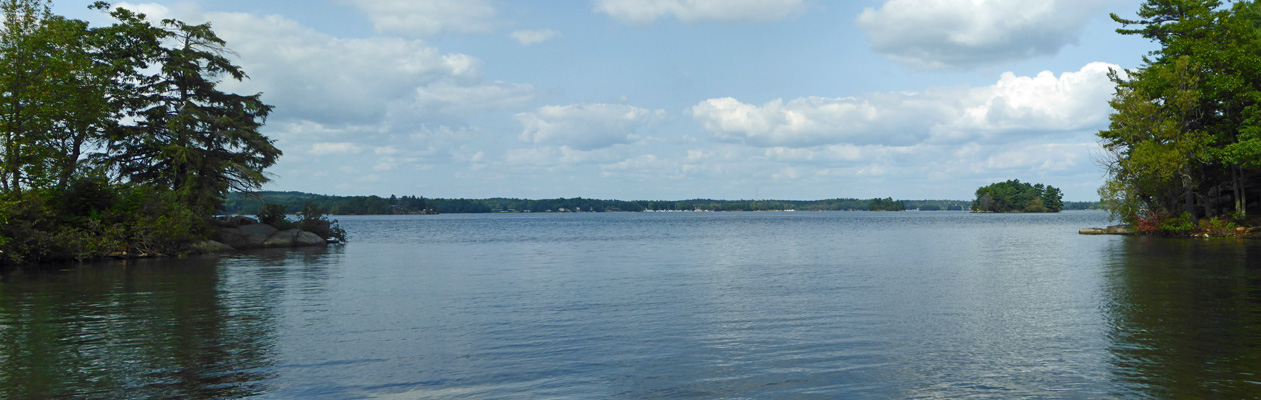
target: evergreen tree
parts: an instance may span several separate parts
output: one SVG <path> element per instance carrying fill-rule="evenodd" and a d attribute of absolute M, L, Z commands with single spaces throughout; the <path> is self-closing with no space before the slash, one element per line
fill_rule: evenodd
<path fill-rule="evenodd" d="M 1098 133 L 1110 155 L 1104 161 L 1109 177 L 1100 191 L 1106 207 L 1117 217 L 1128 222 L 1165 215 L 1185 214 L 1190 220 L 1232 212 L 1241 217 L 1249 208 L 1250 191 L 1261 167 L 1261 32 L 1261 11 L 1255 1 L 1237 1 L 1227 8 L 1218 0 L 1147 0 L 1140 8 L 1137 20 L 1112 17 L 1123 26 L 1118 33 L 1146 37 L 1161 46 L 1144 58 L 1144 66 L 1124 73 L 1114 72 L 1112 76 L 1117 86 L 1109 128 Z"/>
<path fill-rule="evenodd" d="M 112 133 L 110 147 L 103 161 L 131 182 L 157 185 L 175 190 L 183 201 L 201 213 L 212 213 L 222 207 L 224 194 L 230 190 L 241 191 L 255 190 L 268 180 L 262 170 L 272 165 L 282 153 L 271 140 L 259 132 L 272 107 L 261 102 L 261 94 L 241 95 L 222 92 L 217 88 L 220 78 L 245 79 L 246 74 L 223 55 L 227 53 L 224 41 L 214 34 L 209 24 L 191 25 L 175 20 L 164 20 L 156 30 L 141 16 L 117 11 L 113 14 L 124 23 L 137 26 L 133 31 L 153 36 L 144 38 L 167 44 L 154 49 L 148 61 L 159 68 L 156 74 L 142 78 L 137 88 L 140 95 L 131 101 L 136 105 L 129 113 L 135 123 L 118 126 Z"/>

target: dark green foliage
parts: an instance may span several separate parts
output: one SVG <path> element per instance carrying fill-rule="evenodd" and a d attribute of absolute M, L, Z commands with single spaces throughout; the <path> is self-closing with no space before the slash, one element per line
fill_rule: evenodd
<path fill-rule="evenodd" d="M 288 209 L 283 205 L 269 202 L 262 205 L 256 215 L 260 223 L 267 224 L 280 230 L 299 229 L 313 233 L 324 239 L 335 239 L 341 242 L 347 241 L 346 232 L 341 228 L 336 220 L 331 220 L 327 218 L 328 211 L 311 201 L 307 201 L 297 212 L 299 218 L 295 221 L 288 219 Z"/>
<path fill-rule="evenodd" d="M 328 211 L 316 205 L 312 202 L 308 202 L 303 207 L 299 215 L 300 219 L 295 223 L 295 227 L 315 234 L 326 240 L 333 239 L 344 243 L 347 239 L 346 233 L 339 225 L 337 220 L 329 220 L 327 217 Z"/>
<path fill-rule="evenodd" d="M 188 250 L 188 246 L 207 237 L 209 232 L 209 224 L 206 216 L 195 211 L 188 205 L 180 202 L 181 195 L 168 189 L 142 186 L 123 190 L 125 198 L 120 207 L 115 206 L 117 219 L 125 228 L 126 245 L 122 250 L 129 254 L 155 254 L 170 255 L 181 254 Z"/>
<path fill-rule="evenodd" d="M 1122 25 L 1119 34 L 1143 36 L 1161 46 L 1146 56 L 1142 67 L 1111 76 L 1118 87 L 1111 103 L 1110 126 L 1098 134 L 1108 154 L 1102 161 L 1109 177 L 1099 191 L 1104 205 L 1114 217 L 1133 224 L 1154 227 L 1186 227 L 1180 220 L 1185 217 L 1193 226 L 1198 219 L 1257 212 L 1258 180 L 1261 176 L 1261 5 L 1255 1 L 1183 0 L 1145 0 L 1134 19 L 1111 16 Z"/>
<path fill-rule="evenodd" d="M 246 75 L 223 55 L 229 52 L 207 24 L 191 25 L 171 19 L 155 25 L 141 15 L 119 8 L 109 13 L 118 22 L 106 27 L 90 28 L 87 22 L 52 15 L 49 0 L 0 0 L 0 145 L 0 264 L 95 258 L 113 254 L 179 254 L 208 234 L 208 217 L 221 207 L 226 191 L 256 189 L 267 180 L 263 173 L 282 154 L 259 130 L 271 109 L 258 96 L 224 93 L 216 88 L 222 78 L 241 80 Z M 109 4 L 97 1 L 91 7 L 107 11 Z"/>
<path fill-rule="evenodd" d="M 271 203 L 264 203 L 255 215 L 260 223 L 269 225 L 280 230 L 287 230 L 291 228 L 292 223 L 288 220 L 285 207 L 282 205 Z"/>
<path fill-rule="evenodd" d="M 131 255 L 159 254 L 172 255 L 184 253 L 191 243 L 205 238 L 207 231 L 206 219 L 175 200 L 177 196 L 172 191 L 142 186 L 129 188 L 113 186 L 97 187 L 81 181 L 75 184 L 80 189 L 27 191 L 19 195 L 13 194 L 5 195 L 0 213 L 0 263 L 25 263 L 98 258 L 117 253 Z M 103 191 L 108 192 L 108 201 L 84 201 L 84 186 L 88 192 Z"/>
<path fill-rule="evenodd" d="M 243 81 L 245 73 L 224 57 L 226 43 L 212 32 L 209 24 L 190 25 L 174 20 L 163 20 L 160 27 L 152 27 L 144 20 L 125 13 L 114 14 L 125 23 L 136 25 L 151 36 L 142 39 L 175 44 L 153 48 L 146 61 L 161 67 L 154 75 L 144 76 L 134 99 L 140 106 L 126 111 L 132 122 L 114 126 L 110 133 L 110 148 L 99 158 L 129 181 L 170 187 L 182 196 L 181 201 L 208 215 L 222 207 L 223 196 L 227 191 L 255 190 L 268 180 L 262 171 L 276 162 L 281 153 L 259 130 L 273 107 L 262 103 L 259 95 L 240 95 L 222 92 L 216 87 L 221 76 Z"/>
<path fill-rule="evenodd" d="M 1008 180 L 1010 181 L 996 183 L 977 189 L 976 196 L 971 208 L 972 212 L 1030 212 L 1035 213 L 1052 212 L 1061 212 L 1064 204 L 1061 198 L 1061 193 L 1057 188 L 1041 184 L 1035 184 L 1023 183 L 1018 180 Z"/>
<path fill-rule="evenodd" d="M 904 202 L 896 201 L 891 198 L 882 199 L 876 198 L 868 201 L 867 211 L 905 211 L 906 209 Z"/>

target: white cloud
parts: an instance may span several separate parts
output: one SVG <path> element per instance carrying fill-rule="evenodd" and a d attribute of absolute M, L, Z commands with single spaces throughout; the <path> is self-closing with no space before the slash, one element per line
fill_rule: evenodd
<path fill-rule="evenodd" d="M 309 153 L 315 155 L 330 155 L 337 154 L 358 153 L 363 150 L 361 147 L 353 143 L 341 142 L 336 143 L 314 143 Z"/>
<path fill-rule="evenodd" d="M 521 44 L 527 46 L 544 42 L 553 39 L 561 37 L 559 32 L 548 29 L 544 29 L 542 30 L 518 30 L 509 34 L 509 37 Z"/>
<path fill-rule="evenodd" d="M 693 117 L 718 140 L 742 142 L 761 147 L 778 146 L 801 147 L 835 143 L 868 144 L 878 143 L 893 145 L 909 144 L 921 140 L 926 133 L 908 129 L 894 134 L 890 131 L 908 119 L 914 99 L 904 99 L 896 102 L 902 107 L 884 107 L 868 99 L 808 97 L 791 100 L 786 103 L 780 98 L 759 106 L 745 104 L 733 98 L 708 99 L 693 107 Z"/>
<path fill-rule="evenodd" d="M 415 108 L 413 112 L 430 114 L 434 113 L 463 116 L 476 112 L 492 109 L 516 108 L 524 105 L 538 97 L 533 85 L 504 82 L 485 82 L 474 85 L 460 85 L 448 80 L 432 83 L 416 89 Z"/>
<path fill-rule="evenodd" d="M 737 22 L 766 22 L 778 20 L 803 12 L 806 8 L 801 0 L 596 0 L 594 7 L 594 11 L 606 14 L 615 19 L 625 23 L 638 24 L 647 24 L 668 15 L 686 23 L 692 23 L 708 21 Z"/>
<path fill-rule="evenodd" d="M 382 102 L 413 101 L 416 88 L 438 83 L 468 86 L 481 84 L 481 60 L 462 54 L 444 54 L 418 41 L 390 38 L 342 39 L 319 33 L 279 16 L 262 17 L 238 13 L 212 14 L 217 31 L 241 57 L 242 68 L 254 78 L 244 83 L 224 82 L 226 87 L 241 86 L 265 93 L 265 100 L 280 103 L 283 111 L 314 119 L 343 118 L 378 119 L 383 113 Z"/>
<path fill-rule="evenodd" d="M 1089 159 L 1082 159 L 1100 146 L 1090 143 L 1083 144 L 1038 144 L 1007 150 L 986 158 L 984 162 L 985 167 L 989 169 L 1020 169 L 1046 171 L 1064 171 L 1083 163 L 1092 164 Z"/>
<path fill-rule="evenodd" d="M 978 132 L 987 136 L 998 134 L 1031 130 L 1054 131 L 1067 131 L 1100 126 L 1106 119 L 1110 109 L 1106 103 L 1113 93 L 1113 84 L 1107 77 L 1109 69 L 1120 70 L 1118 65 L 1096 62 L 1087 65 L 1077 72 L 1066 72 L 1057 77 L 1047 70 L 1033 77 L 1016 76 L 1010 72 L 1004 73 L 995 85 L 975 90 L 973 98 L 984 101 L 978 103 L 964 104 L 963 115 L 952 123 L 942 133 L 967 136 L 969 132 Z"/>
<path fill-rule="evenodd" d="M 354 5 L 367 15 L 379 32 L 415 37 L 431 36 L 443 32 L 466 33 L 484 33 L 492 30 L 499 25 L 495 20 L 498 11 L 485 0 L 428 0 L 422 1 L 400 0 L 344 0 L 344 2 Z"/>
<path fill-rule="evenodd" d="M 567 146 L 579 150 L 592 150 L 632 141 L 634 132 L 665 119 L 666 115 L 664 110 L 650 110 L 626 105 L 606 104 L 577 104 L 564 106 L 546 106 L 532 112 L 516 114 L 516 119 L 525 127 L 520 137 L 523 141 L 541 145 Z"/>
<path fill-rule="evenodd" d="M 621 157 L 618 153 L 609 148 L 590 150 L 580 150 L 565 146 L 558 147 L 537 147 L 513 149 L 506 151 L 503 164 L 511 169 L 524 168 L 539 168 L 552 170 L 561 167 L 582 164 L 597 164 L 613 162 Z"/>
<path fill-rule="evenodd" d="M 779 162 L 806 163 L 817 162 L 852 161 L 861 159 L 872 154 L 872 150 L 857 146 L 849 145 L 830 145 L 811 148 L 799 148 L 777 147 L 765 149 L 765 157 L 771 160 Z"/>
<path fill-rule="evenodd" d="M 878 9 L 866 8 L 857 18 L 857 25 L 866 31 L 874 50 L 911 67 L 923 69 L 988 65 L 1056 54 L 1064 47 L 1077 42 L 1086 23 L 1107 5 L 1107 1 L 1091 0 L 1056 0 L 1034 1 L 1012 0 L 889 0 Z"/>
<path fill-rule="evenodd" d="M 1076 72 L 1063 73 L 1058 77 L 1048 71 L 1033 77 L 1022 77 L 1006 72 L 995 85 L 977 88 L 959 87 L 930 89 L 921 93 L 879 93 L 847 98 L 799 98 L 787 102 L 777 99 L 760 106 L 744 103 L 733 98 L 708 99 L 691 108 L 693 118 L 720 141 L 739 142 L 761 147 L 806 147 L 837 144 L 858 145 L 906 146 L 924 142 L 960 143 L 975 140 L 1003 141 L 1012 137 L 1098 128 L 1105 122 L 1112 85 L 1107 76 L 1109 68 L 1120 69 L 1115 64 L 1091 63 Z"/>

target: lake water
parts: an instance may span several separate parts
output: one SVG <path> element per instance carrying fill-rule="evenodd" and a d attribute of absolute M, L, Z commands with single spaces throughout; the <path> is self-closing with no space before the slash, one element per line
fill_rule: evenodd
<path fill-rule="evenodd" d="M 614 213 L 339 217 L 353 242 L 320 250 L 258 252 L 221 257 L 115 262 L 43 272 L 13 271 L 0 275 L 0 398 L 299 398 L 303 399 L 564 398 L 1261 398 L 1261 241 L 1224 239 L 1170 239 L 1077 235 L 1078 228 L 1107 225 L 1104 212 L 1072 212 L 1050 215 L 1004 215 L 952 212 Z"/>

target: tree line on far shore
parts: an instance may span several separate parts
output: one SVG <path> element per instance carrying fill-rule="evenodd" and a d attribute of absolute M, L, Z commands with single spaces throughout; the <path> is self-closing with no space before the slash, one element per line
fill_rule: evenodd
<path fill-rule="evenodd" d="M 279 204 L 291 212 L 299 212 L 308 202 L 337 215 L 374 215 L 442 213 L 545 212 L 631 212 L 654 211 L 858 211 L 880 210 L 889 211 L 915 210 L 926 211 L 959 211 L 971 209 L 971 202 L 962 200 L 926 200 L 860 199 L 844 198 L 810 201 L 780 200 L 723 200 L 699 199 L 676 201 L 639 201 L 605 200 L 584 198 L 532 199 L 499 198 L 479 199 L 457 199 L 427 198 L 410 195 L 402 196 L 333 196 L 296 192 L 261 192 L 253 194 L 232 193 L 226 199 L 224 212 L 228 214 L 254 214 L 266 203 Z M 1099 202 L 1066 202 L 1063 208 L 1074 210 L 1099 209 Z"/>

